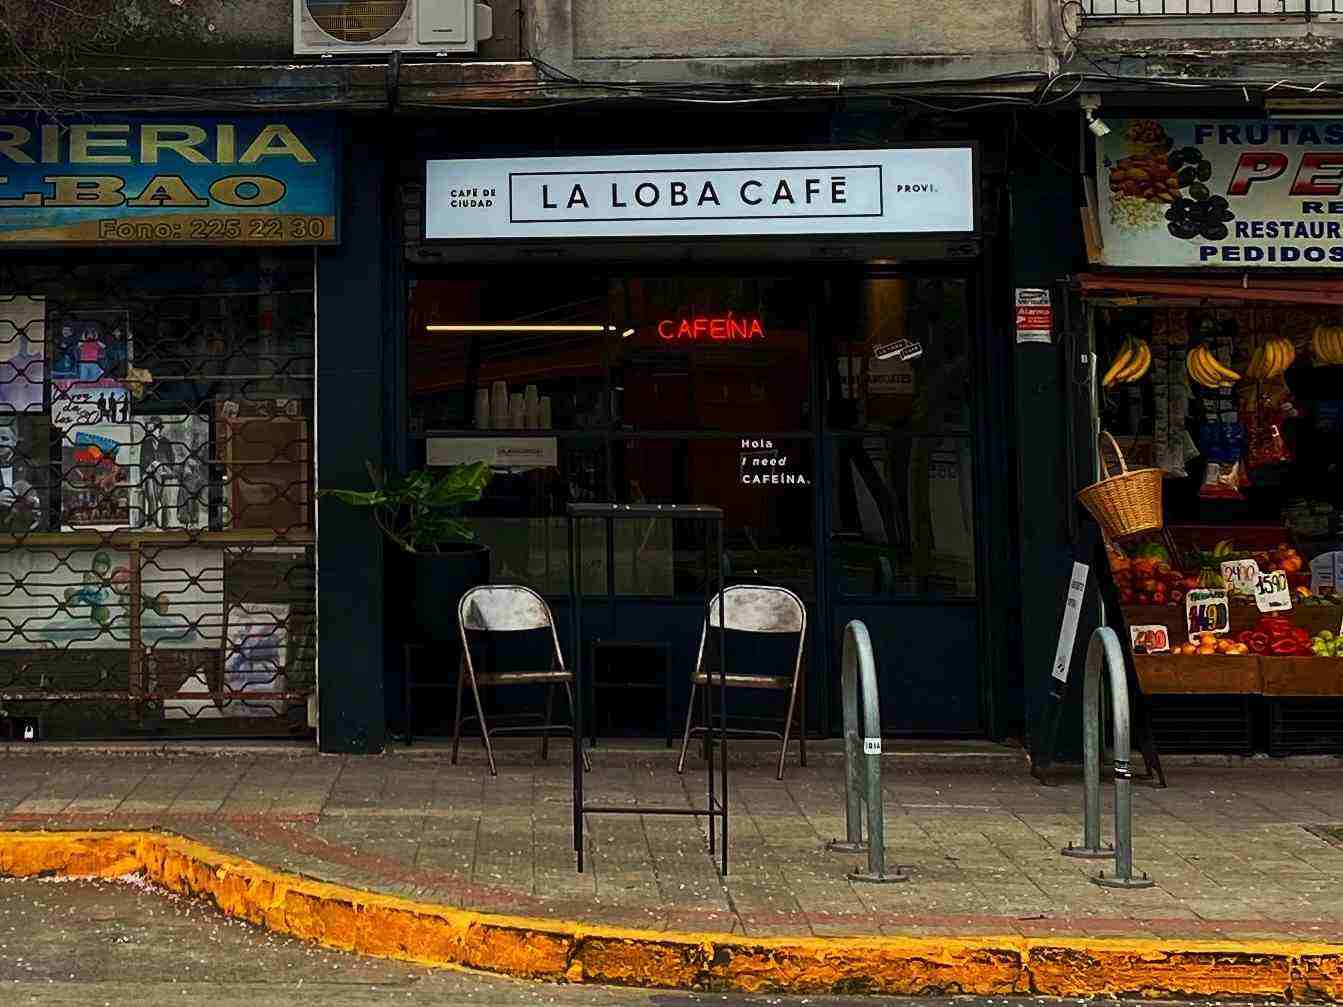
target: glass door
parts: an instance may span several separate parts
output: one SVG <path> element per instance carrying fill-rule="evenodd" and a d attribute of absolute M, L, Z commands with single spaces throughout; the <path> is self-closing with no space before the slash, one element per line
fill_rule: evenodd
<path fill-rule="evenodd" d="M 888 733 L 927 736 L 980 736 L 979 687 L 975 397 L 977 377 L 972 281 L 962 273 L 865 273 L 832 279 L 819 335 L 827 353 L 824 362 L 827 580 L 832 597 L 832 649 L 837 650 L 845 623 L 856 618 L 866 622 L 886 678 L 882 683 L 883 725 Z"/>

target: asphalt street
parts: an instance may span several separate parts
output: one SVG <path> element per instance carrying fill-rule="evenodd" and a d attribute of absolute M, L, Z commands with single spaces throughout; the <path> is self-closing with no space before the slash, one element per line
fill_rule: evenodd
<path fill-rule="evenodd" d="M 208 905 L 155 890 L 134 878 L 119 882 L 0 879 L 0 1004 L 52 1007 L 179 1007 L 198 1004 L 215 1007 L 288 1007 L 304 1003 L 388 1007 L 402 1001 L 420 1007 L 500 1007 L 504 1005 L 572 1007 L 872 1007 L 896 1003 L 905 1007 L 979 1007 L 1059 1003 L 1035 998 L 981 998 L 898 1000 L 892 998 L 718 995 L 536 983 L 462 971 L 432 969 L 327 951 L 227 918 Z"/>

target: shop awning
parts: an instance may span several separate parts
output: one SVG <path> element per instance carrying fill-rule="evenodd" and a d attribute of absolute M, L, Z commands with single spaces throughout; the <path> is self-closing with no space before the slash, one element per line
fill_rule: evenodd
<path fill-rule="evenodd" d="M 1161 298 L 1200 299 L 1215 301 L 1242 301 L 1343 306 L 1343 279 L 1319 279 L 1270 276 L 1257 277 L 1252 275 L 1184 277 L 1177 274 L 1138 274 L 1082 273 L 1077 278 L 1084 295 L 1131 295 Z"/>

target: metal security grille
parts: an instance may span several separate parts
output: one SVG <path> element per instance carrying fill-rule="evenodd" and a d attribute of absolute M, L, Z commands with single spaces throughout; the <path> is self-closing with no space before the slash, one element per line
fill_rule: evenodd
<path fill-rule="evenodd" d="M 1340 13 L 1340 0 L 1079 0 L 1083 16 L 1094 18 L 1157 17 L 1243 17 L 1250 16 L 1308 18 L 1316 15 Z"/>
<path fill-rule="evenodd" d="M 315 552 L 312 454 L 315 349 L 313 259 L 310 251 L 52 265 L 0 264 L 0 735 L 58 738 L 284 735 L 307 730 L 306 700 L 315 682 Z"/>

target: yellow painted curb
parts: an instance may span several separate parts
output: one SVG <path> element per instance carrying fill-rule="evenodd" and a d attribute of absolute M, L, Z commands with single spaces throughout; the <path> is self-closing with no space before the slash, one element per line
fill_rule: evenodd
<path fill-rule="evenodd" d="M 430 965 L 454 965 L 523 977 L 681 989 L 756 992 L 1090 996 L 1209 997 L 1331 1001 L 1343 999 L 1343 944 L 1273 941 L 1044 938 L 1005 936 L 878 938 L 754 938 L 724 933 L 655 932 L 466 911 L 383 895 L 276 871 L 178 836 L 149 832 L 19 832 L 0 832 L 0 876 L 116 876 L 134 872 L 173 892 L 210 899 L 225 914 L 331 948 Z"/>

